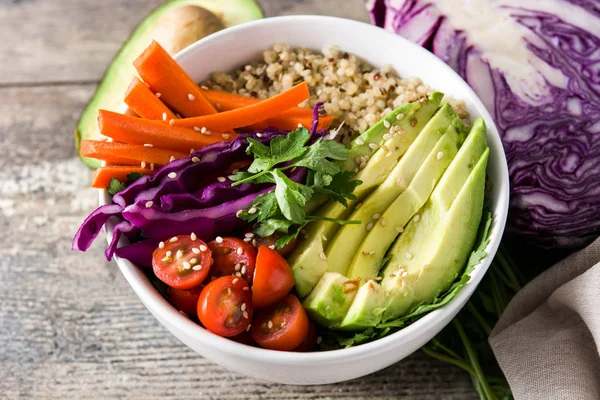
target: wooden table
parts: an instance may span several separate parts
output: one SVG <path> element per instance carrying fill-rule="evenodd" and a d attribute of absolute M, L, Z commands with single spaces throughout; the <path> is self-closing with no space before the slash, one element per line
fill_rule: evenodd
<path fill-rule="evenodd" d="M 107 64 L 140 18 L 161 0 L 14 0 L 0 2 L 0 150 L 0 269 L 0 398 L 64 399 L 93 398 L 162 399 L 166 398 L 241 399 L 393 398 L 408 399 L 472 399 L 477 398 L 468 376 L 455 368 L 431 359 L 419 352 L 397 364 L 375 374 L 342 384 L 308 387 L 286 386 L 258 381 L 228 371 L 201 357 L 180 343 L 149 314 L 122 277 L 116 265 L 105 261 L 103 254 L 104 240 L 98 240 L 86 255 L 70 251 L 72 236 L 83 219 L 97 204 L 96 191 L 87 187 L 92 173 L 75 157 L 72 134 L 77 118 L 91 95 Z M 361 0 L 261 0 L 267 15 L 311 13 L 335 15 L 367 21 L 367 16 Z"/>

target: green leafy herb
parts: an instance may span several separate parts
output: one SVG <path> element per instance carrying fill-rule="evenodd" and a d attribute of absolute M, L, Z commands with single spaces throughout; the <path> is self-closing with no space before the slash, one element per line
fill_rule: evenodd
<path fill-rule="evenodd" d="M 143 176 L 145 175 L 136 172 L 132 172 L 127 175 L 127 180 L 124 184 L 117 179 L 113 178 L 109 181 L 109 184 L 106 189 L 108 193 L 112 196 L 124 190 L 127 186 Z"/>

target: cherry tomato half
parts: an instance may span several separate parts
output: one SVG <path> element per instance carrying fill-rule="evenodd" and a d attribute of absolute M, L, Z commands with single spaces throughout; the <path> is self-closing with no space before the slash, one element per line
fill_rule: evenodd
<path fill-rule="evenodd" d="M 298 347 L 308 335 L 309 327 L 309 321 L 306 313 L 296 296 L 289 294 L 278 303 L 270 307 L 258 311 L 251 327 L 250 333 L 256 342 L 262 347 L 274 350 L 289 351 Z"/>
<path fill-rule="evenodd" d="M 233 276 L 223 276 L 207 284 L 201 293 L 198 301 L 197 310 L 198 317 L 201 322 L 207 329 L 216 334 L 225 337 L 233 337 L 245 331 L 252 321 L 253 308 L 251 302 L 251 295 L 249 287 L 245 280 L 239 277 Z"/>
<path fill-rule="evenodd" d="M 244 279 L 251 285 L 254 272 L 256 257 L 256 249 L 251 245 L 238 238 L 228 237 L 224 238 L 218 238 L 208 243 L 209 248 L 211 249 L 214 262 L 211 268 L 211 277 L 217 277 L 229 275 L 235 275 Z"/>
<path fill-rule="evenodd" d="M 317 331 L 314 323 L 310 322 L 309 325 L 309 329 L 308 333 L 306 337 L 298 347 L 293 350 L 299 352 L 309 352 L 314 351 L 317 345 L 318 336 L 317 335 Z"/>
<path fill-rule="evenodd" d="M 274 249 L 278 238 L 273 235 L 267 237 L 263 237 L 255 236 L 254 238 L 256 241 L 257 246 L 265 246 Z M 295 238 L 282 248 L 280 249 L 276 249 L 278 253 L 285 257 L 293 250 L 296 244 L 297 239 Z"/>
<path fill-rule="evenodd" d="M 158 279 L 171 287 L 184 290 L 193 288 L 201 284 L 208 275 L 211 263 L 211 253 L 205 243 L 193 234 L 191 236 L 187 235 L 182 235 L 176 236 L 160 244 L 158 248 L 153 252 L 152 261 L 153 270 Z"/>
<path fill-rule="evenodd" d="M 252 289 L 252 299 L 254 308 L 261 308 L 269 306 L 276 303 L 284 297 L 294 287 L 294 280 L 293 273 L 286 260 L 276 251 L 264 246 L 260 246 L 258 252 Z"/>
<path fill-rule="evenodd" d="M 188 316 L 192 318 L 195 317 L 197 310 L 197 305 L 200 294 L 204 286 L 200 285 L 200 286 L 187 290 L 182 290 L 169 287 L 168 290 L 170 300 L 173 306 L 180 311 L 184 312 Z"/>

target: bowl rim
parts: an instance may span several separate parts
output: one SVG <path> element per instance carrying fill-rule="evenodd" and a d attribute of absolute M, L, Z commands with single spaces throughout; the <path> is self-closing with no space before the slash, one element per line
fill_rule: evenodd
<path fill-rule="evenodd" d="M 396 34 L 364 22 L 338 17 L 314 15 L 295 15 L 272 17 L 248 22 L 224 29 L 194 43 L 174 56 L 176 61 L 195 56 L 206 43 L 220 40 L 225 36 L 238 34 L 255 28 L 280 24 L 311 23 L 354 24 L 379 35 L 389 35 L 405 46 L 412 46 L 430 63 L 437 68 L 446 70 L 464 85 L 470 100 L 487 123 L 488 141 L 492 140 L 501 163 L 498 167 L 501 187 L 496 208 L 492 210 L 498 213 L 492 222 L 492 228 L 485 256 L 470 274 L 470 279 L 456 296 L 445 305 L 426 314 L 418 320 L 392 334 L 364 344 L 335 350 L 303 353 L 270 350 L 246 345 L 234 341 L 214 334 L 181 314 L 159 293 L 140 269 L 130 262 L 115 255 L 115 260 L 124 277 L 142 302 L 161 323 L 168 320 L 171 325 L 187 336 L 230 354 L 272 363 L 310 366 L 316 363 L 348 361 L 387 351 L 397 342 L 409 342 L 417 337 L 427 324 L 432 324 L 445 319 L 459 311 L 473 293 L 489 267 L 498 249 L 507 218 L 509 201 L 509 176 L 505 153 L 499 134 L 491 116 L 477 95 L 459 75 L 440 59 L 425 49 Z M 111 204 L 110 197 L 105 189 L 99 189 L 99 205 Z M 107 241 L 110 241 L 114 221 L 109 220 L 104 227 Z M 119 246 L 127 243 L 126 238 L 122 238 Z"/>

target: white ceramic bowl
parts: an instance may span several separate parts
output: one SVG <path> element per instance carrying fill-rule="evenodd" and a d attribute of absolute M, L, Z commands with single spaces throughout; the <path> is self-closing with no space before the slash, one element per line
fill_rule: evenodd
<path fill-rule="evenodd" d="M 341 49 L 353 53 L 376 67 L 389 64 L 403 77 L 417 76 L 432 87 L 456 98 L 464 100 L 472 118 L 482 116 L 487 124 L 490 153 L 488 175 L 493 184 L 490 201 L 494 221 L 486 257 L 471 275 L 471 280 L 455 298 L 445 306 L 428 314 L 416 322 L 393 334 L 373 342 L 350 348 L 325 352 L 304 353 L 282 352 L 250 347 L 215 335 L 181 315 L 163 298 L 139 269 L 126 260 L 114 257 L 124 276 L 140 299 L 155 317 L 176 337 L 199 354 L 233 371 L 264 380 L 288 384 L 321 384 L 339 382 L 373 373 L 401 360 L 417 350 L 435 336 L 462 308 L 481 280 L 498 248 L 506 220 L 509 196 L 508 171 L 502 145 L 493 120 L 473 91 L 455 72 L 429 52 L 401 37 L 364 23 L 339 18 L 319 16 L 290 16 L 264 19 L 229 28 L 197 42 L 177 55 L 176 59 L 196 81 L 201 81 L 214 71 L 228 71 L 253 59 L 261 59 L 262 52 L 276 43 L 286 43 L 292 46 L 304 46 L 317 51 L 329 45 L 338 45 Z M 107 204 L 110 200 L 106 192 L 101 192 L 100 204 Z M 108 223 L 107 228 L 112 232 L 112 226 Z"/>

